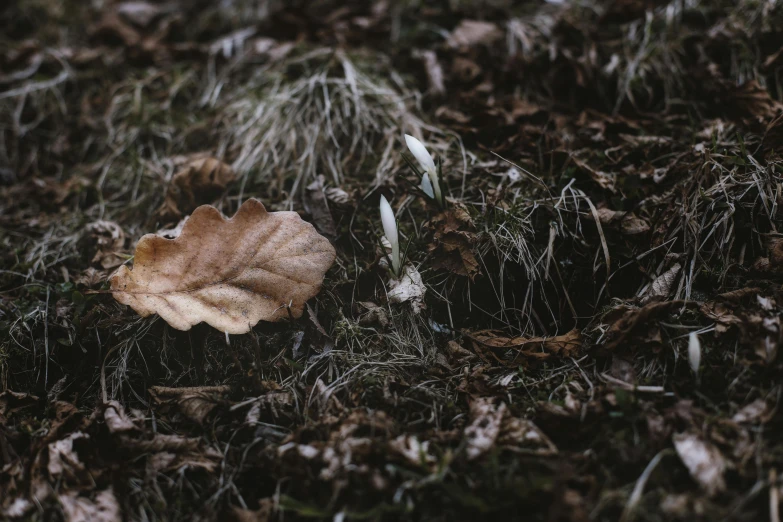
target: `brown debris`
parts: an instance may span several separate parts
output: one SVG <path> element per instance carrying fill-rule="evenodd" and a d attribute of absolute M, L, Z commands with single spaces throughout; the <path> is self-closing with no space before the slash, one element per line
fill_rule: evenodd
<path fill-rule="evenodd" d="M 727 464 L 723 456 L 716 447 L 695 434 L 689 433 L 677 433 L 672 438 L 677 453 L 695 481 L 703 488 L 708 495 L 714 496 L 726 490 L 726 486 L 724 475 L 727 468 Z"/>
<path fill-rule="evenodd" d="M 470 409 L 471 423 L 464 428 L 464 437 L 466 445 L 466 453 L 468 460 L 475 460 L 497 446 L 514 451 L 524 451 L 540 455 L 551 455 L 557 453 L 556 447 L 533 422 L 513 416 L 504 402 L 497 403 L 494 399 L 486 398 L 477 398 L 470 402 Z"/>
<path fill-rule="evenodd" d="M 200 205 L 210 203 L 223 193 L 229 185 L 235 179 L 235 175 L 230 166 L 213 157 L 206 157 L 191 160 L 175 173 L 166 192 L 166 198 L 158 213 L 162 221 L 169 222 L 178 220 L 184 215 L 189 214 Z"/>
<path fill-rule="evenodd" d="M 480 272 L 479 264 L 473 252 L 473 246 L 477 240 L 476 234 L 472 231 L 475 227 L 471 218 L 465 207 L 458 205 L 443 212 L 432 220 L 431 227 L 435 230 L 433 243 L 430 244 L 429 249 L 433 254 L 434 266 L 447 270 L 452 273 L 474 279 Z"/>
<path fill-rule="evenodd" d="M 452 31 L 447 40 L 447 46 L 454 48 L 468 48 L 480 45 L 489 45 L 502 38 L 502 32 L 495 24 L 488 22 L 467 19 L 461 21 L 459 25 Z"/>
<path fill-rule="evenodd" d="M 220 404 L 225 403 L 225 399 L 231 390 L 230 386 L 208 386 L 177 388 L 171 388 L 159 386 L 154 386 L 149 389 L 150 395 L 157 404 L 166 405 L 169 409 L 173 408 L 189 419 L 199 424 L 203 424 L 209 414 Z"/>
<path fill-rule="evenodd" d="M 645 305 L 641 308 L 625 309 L 619 308 L 612 312 L 612 315 L 622 314 L 619 318 L 612 320 L 607 333 L 607 341 L 603 348 L 604 351 L 609 352 L 616 350 L 623 346 L 631 334 L 638 327 L 642 325 L 650 326 L 650 323 L 659 316 L 670 312 L 670 310 L 678 306 L 686 305 L 686 302 L 681 300 L 676 300 L 672 301 L 654 302 Z"/>
<path fill-rule="evenodd" d="M 11 416 L 18 412 L 23 410 L 37 403 L 38 397 L 27 393 L 15 392 L 10 390 L 6 390 L 0 393 L 0 425 L 6 424 Z"/>
<path fill-rule="evenodd" d="M 91 262 L 106 270 L 118 267 L 126 261 L 127 257 L 124 252 L 126 238 L 122 228 L 116 223 L 111 221 L 101 220 L 89 224 L 84 228 L 90 235 L 91 240 L 96 250 Z"/>
<path fill-rule="evenodd" d="M 95 493 L 93 499 L 88 496 L 84 496 L 74 491 L 59 495 L 58 499 L 65 515 L 66 522 L 119 522 L 123 519 L 120 506 L 111 488 Z"/>
<path fill-rule="evenodd" d="M 554 356 L 559 357 L 572 357 L 577 356 L 583 345 L 582 333 L 578 330 L 574 329 L 565 334 L 548 338 L 544 337 L 535 337 L 531 338 L 519 337 L 510 338 L 501 336 L 498 332 L 489 330 L 464 333 L 472 340 L 474 348 L 479 355 L 488 353 L 497 361 L 505 365 L 514 367 L 522 363 L 527 359 L 534 360 L 544 360 Z M 511 359 L 507 359 L 502 355 L 508 351 L 512 352 Z"/>

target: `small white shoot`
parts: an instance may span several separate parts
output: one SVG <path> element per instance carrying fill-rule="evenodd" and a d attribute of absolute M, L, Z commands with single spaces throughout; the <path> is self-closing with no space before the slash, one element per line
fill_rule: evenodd
<path fill-rule="evenodd" d="M 406 145 L 411 153 L 418 162 L 423 172 L 422 181 L 420 187 L 426 195 L 433 199 L 442 207 L 444 206 L 444 201 L 439 179 L 439 169 L 436 165 L 432 156 L 427 150 L 425 146 L 415 137 L 405 134 Z"/>
<path fill-rule="evenodd" d="M 695 375 L 699 375 L 701 356 L 701 345 L 698 336 L 695 332 L 691 332 L 689 336 L 688 355 L 690 366 Z"/>
<path fill-rule="evenodd" d="M 398 276 L 401 272 L 401 260 L 397 225 L 394 212 L 385 197 L 381 194 L 380 207 L 381 219 L 385 237 L 389 242 L 392 248 L 391 260 L 393 273 Z"/>

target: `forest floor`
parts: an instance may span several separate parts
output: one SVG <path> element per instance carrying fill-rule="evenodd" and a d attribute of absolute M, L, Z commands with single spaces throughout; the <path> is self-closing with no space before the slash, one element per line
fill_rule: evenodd
<path fill-rule="evenodd" d="M 11 0 L 0 5 L 0 520 L 436 520 L 649 521 L 738 520 L 779 522 L 783 482 L 781 314 L 783 310 L 783 2 L 769 0 L 379 1 L 172 0 L 156 1 Z M 176 226 L 200 204 L 212 204 L 230 217 L 251 197 L 271 211 L 294 210 L 334 244 L 337 259 L 301 318 L 257 324 L 249 334 L 228 336 L 204 324 L 185 332 L 114 301 L 107 279 L 122 265 L 132 266 L 136 243 L 146 233 L 177 235 Z M 409 264 L 422 279 L 408 300 L 389 298 L 391 278 L 379 252 L 381 194 L 395 209 Z M 404 159 L 404 133 L 418 137 L 442 161 L 446 211 L 424 197 Z"/>

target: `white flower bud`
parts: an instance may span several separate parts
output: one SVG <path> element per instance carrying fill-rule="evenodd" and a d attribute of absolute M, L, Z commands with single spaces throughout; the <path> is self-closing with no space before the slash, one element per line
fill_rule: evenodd
<path fill-rule="evenodd" d="M 405 138 L 406 144 L 412 154 L 420 164 L 425 172 L 434 173 L 436 169 L 434 161 L 432 157 L 423 144 L 419 140 L 412 136 L 405 134 Z"/>
<path fill-rule="evenodd" d="M 699 373 L 701 357 L 701 345 L 698 336 L 695 332 L 691 332 L 689 336 L 688 354 L 690 366 L 695 375 Z"/>
<path fill-rule="evenodd" d="M 400 274 L 400 264 L 401 266 L 399 243 L 397 226 L 394 212 L 385 197 L 381 194 L 380 207 L 381 218 L 385 236 L 392 248 L 392 253 L 391 258 L 392 264 L 392 268 L 395 274 Z"/>
<path fill-rule="evenodd" d="M 434 199 L 435 197 L 432 185 L 429 174 L 423 173 L 422 179 L 420 187 L 427 196 Z"/>

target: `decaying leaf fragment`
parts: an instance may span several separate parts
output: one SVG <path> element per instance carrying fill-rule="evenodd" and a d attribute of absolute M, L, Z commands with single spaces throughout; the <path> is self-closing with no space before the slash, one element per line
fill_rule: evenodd
<path fill-rule="evenodd" d="M 174 388 L 159 386 L 154 386 L 149 389 L 150 394 L 156 404 L 162 404 L 180 411 L 183 415 L 197 423 L 202 424 L 211 411 L 220 403 L 231 390 L 230 386 L 206 386 Z"/>
<path fill-rule="evenodd" d="M 111 488 L 98 492 L 93 499 L 87 496 L 83 496 L 75 491 L 66 493 L 59 496 L 59 500 L 64 512 L 66 521 L 71 522 L 114 522 L 122 519 L 121 509 L 112 489 Z"/>
<path fill-rule="evenodd" d="M 431 227 L 434 231 L 434 241 L 429 247 L 429 251 L 434 254 L 433 266 L 445 269 L 455 274 L 469 277 L 473 280 L 480 271 L 479 263 L 473 252 L 473 246 L 477 240 L 477 235 L 472 231 L 475 227 L 471 217 L 464 206 L 455 204 L 455 207 L 444 212 L 432 220 Z"/>
<path fill-rule="evenodd" d="M 426 288 L 419 273 L 414 266 L 407 264 L 403 269 L 403 273 L 401 277 L 397 279 L 393 278 L 389 281 L 388 300 L 393 303 L 397 303 L 410 302 L 414 313 L 418 313 L 426 306 L 423 300 L 426 292 Z"/>
<path fill-rule="evenodd" d="M 502 364 L 509 366 L 518 366 L 521 359 L 526 358 L 542 360 L 553 356 L 564 357 L 571 357 L 576 355 L 581 349 L 583 342 L 581 331 L 574 329 L 562 335 L 551 337 L 534 337 L 530 338 L 520 337 L 505 337 L 493 330 L 484 330 L 473 332 L 465 332 L 468 338 L 470 338 L 477 353 L 483 358 L 487 358 L 487 354 Z M 505 352 L 512 352 L 513 356 L 509 359 L 504 357 Z"/>
<path fill-rule="evenodd" d="M 184 226 L 180 236 L 171 240 L 152 234 L 144 235 L 137 245 L 133 271 L 123 265 L 110 280 L 112 293 L 119 302 L 130 306 L 143 317 L 156 313 L 178 330 L 186 330 L 203 321 L 219 330 L 231 334 L 247 333 L 259 320 L 276 321 L 292 316 L 298 318 L 303 312 L 305 302 L 319 292 L 325 273 L 334 261 L 336 254 L 332 245 L 294 212 L 268 212 L 258 200 L 250 199 L 244 203 L 233 218 L 227 219 L 214 207 L 206 205 L 197 208 Z"/>
<path fill-rule="evenodd" d="M 494 23 L 475 20 L 462 20 L 449 36 L 447 43 L 451 48 L 470 47 L 478 45 L 489 45 L 502 37 L 502 32 Z"/>
<path fill-rule="evenodd" d="M 213 157 L 197 157 L 187 163 L 175 173 L 168 188 L 165 200 L 158 213 L 162 221 L 176 221 L 183 215 L 191 212 L 203 203 L 208 203 L 215 200 L 236 177 L 230 166 Z"/>
<path fill-rule="evenodd" d="M 95 254 L 92 259 L 92 263 L 99 265 L 105 269 L 115 268 L 121 265 L 126 260 L 121 255 L 125 242 L 125 235 L 121 227 L 113 221 L 100 220 L 89 224 L 84 228 L 91 236 L 90 240 L 94 245 Z"/>
<path fill-rule="evenodd" d="M 683 463 L 688 469 L 692 477 L 704 490 L 708 495 L 713 496 L 725 490 L 726 486 L 724 475 L 727 468 L 727 464 L 723 456 L 715 446 L 692 433 L 679 433 L 672 436 L 676 451 Z"/>

